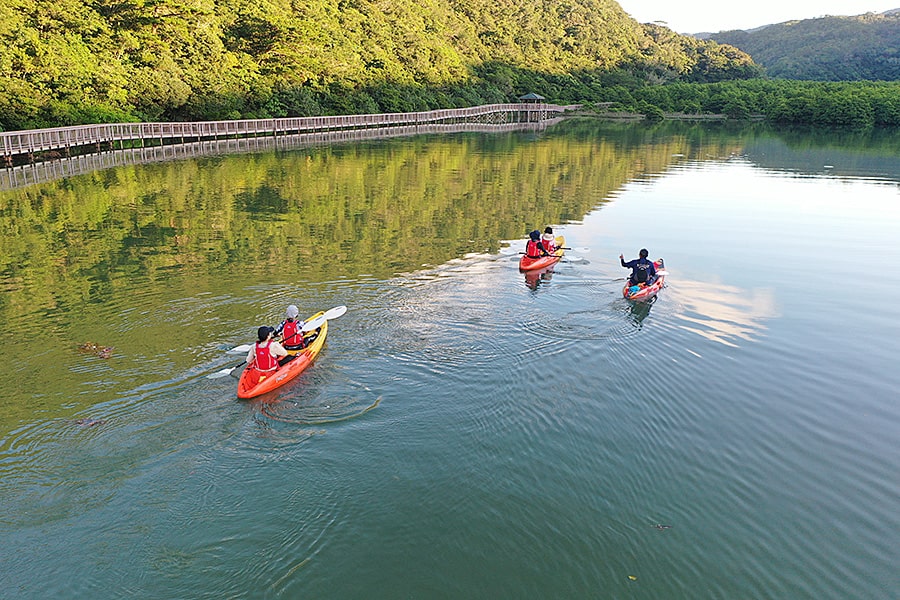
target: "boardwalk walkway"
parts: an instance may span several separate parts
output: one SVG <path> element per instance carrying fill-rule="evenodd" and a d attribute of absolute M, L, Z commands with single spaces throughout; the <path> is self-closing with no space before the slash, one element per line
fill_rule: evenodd
<path fill-rule="evenodd" d="M 205 140 L 175 144 L 127 148 L 108 151 L 79 154 L 57 160 L 38 161 L 0 170 L 0 192 L 124 165 L 143 164 L 228 154 L 255 153 L 276 150 L 290 150 L 294 149 L 432 133 L 439 134 L 466 132 L 540 131 L 564 118 L 557 116 L 540 122 L 495 124 L 465 123 L 351 129 L 287 135 L 246 137 L 212 140 Z"/>
<path fill-rule="evenodd" d="M 221 121 L 193 122 L 101 124 L 7 132 L 0 132 L 0 147 L 5 165 L 10 168 L 17 162 L 63 158 L 90 149 L 99 152 L 105 150 L 190 143 L 203 141 L 263 137 L 275 137 L 299 134 L 372 129 L 474 123 L 494 125 L 509 123 L 540 123 L 572 107 L 561 106 L 542 103 L 513 103 L 420 112 Z"/>

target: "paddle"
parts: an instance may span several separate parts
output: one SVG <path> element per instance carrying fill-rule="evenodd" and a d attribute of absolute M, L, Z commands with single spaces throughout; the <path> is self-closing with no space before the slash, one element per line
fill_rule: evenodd
<path fill-rule="evenodd" d="M 347 306 L 341 305 L 332 308 L 326 311 L 323 316 L 327 320 L 334 319 L 344 315 L 347 311 Z"/>
<path fill-rule="evenodd" d="M 323 315 L 304 323 L 300 330 L 302 332 L 308 332 L 317 329 L 323 325 L 327 320 L 331 320 L 339 317 L 343 315 L 347 312 L 347 307 L 342 305 L 341 306 L 337 306 L 324 312 Z"/>
<path fill-rule="evenodd" d="M 247 362 L 242 360 L 241 362 L 233 367 L 220 370 L 207 376 L 207 378 L 212 379 L 224 377 L 230 375 L 233 371 L 242 366 Z"/>
<path fill-rule="evenodd" d="M 347 312 L 347 307 L 343 305 L 332 308 L 324 312 L 324 314 L 308 322 L 304 323 L 300 331 L 305 333 L 321 327 L 324 322 L 328 320 L 337 318 L 343 315 Z M 253 345 L 249 344 L 244 344 L 233 348 L 227 351 L 228 354 L 241 354 L 249 352 Z"/>
<path fill-rule="evenodd" d="M 299 331 L 302 333 L 305 333 L 317 329 L 323 325 L 327 320 L 324 314 L 323 315 L 304 323 Z"/>
<path fill-rule="evenodd" d="M 561 262 L 579 262 L 584 260 L 583 257 L 578 256 L 574 255 L 564 255 L 558 256 Z M 550 254 L 548 255 L 544 255 L 537 258 L 543 258 L 546 256 L 553 257 L 558 255 Z M 519 252 L 520 255 L 527 255 L 527 253 L 523 252 Z"/>
<path fill-rule="evenodd" d="M 590 248 L 586 247 L 579 247 L 575 248 L 571 247 L 562 247 L 562 249 L 567 250 L 571 250 L 576 252 L 585 253 L 590 252 Z M 500 253 L 507 256 L 515 254 L 516 252 L 513 247 L 500 248 Z M 526 254 L 523 252 L 518 252 L 518 254 Z"/>

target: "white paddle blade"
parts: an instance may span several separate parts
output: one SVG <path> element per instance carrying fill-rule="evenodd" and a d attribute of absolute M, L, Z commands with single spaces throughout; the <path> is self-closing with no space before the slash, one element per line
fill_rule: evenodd
<path fill-rule="evenodd" d="M 323 315 L 326 320 L 334 319 L 339 317 L 343 315 L 347 312 L 347 306 L 341 305 L 328 310 Z"/>
<path fill-rule="evenodd" d="M 223 369 L 207 376 L 208 379 L 213 379 L 225 377 L 231 374 L 237 367 L 231 367 L 233 368 Z"/>
<path fill-rule="evenodd" d="M 668 272 L 664 270 L 659 270 L 658 272 L 657 270 L 657 275 L 664 276 L 668 276 Z"/>
<path fill-rule="evenodd" d="M 317 329 L 323 325 L 327 320 L 324 314 L 323 315 L 304 323 L 300 330 L 301 332 L 305 333 Z"/>
<path fill-rule="evenodd" d="M 246 354 L 254 346 L 244 344 L 246 345 L 241 345 L 231 349 L 226 353 L 230 354 Z"/>

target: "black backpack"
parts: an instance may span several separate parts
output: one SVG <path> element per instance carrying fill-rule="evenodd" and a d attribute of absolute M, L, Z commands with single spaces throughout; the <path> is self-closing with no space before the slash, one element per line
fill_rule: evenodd
<path fill-rule="evenodd" d="M 633 278 L 635 282 L 640 283 L 646 283 L 649 278 L 648 272 L 649 268 L 649 265 L 645 263 L 636 265 Z"/>

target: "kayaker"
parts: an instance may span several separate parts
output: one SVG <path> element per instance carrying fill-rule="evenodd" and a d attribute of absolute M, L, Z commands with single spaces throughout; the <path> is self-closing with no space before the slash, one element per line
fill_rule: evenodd
<path fill-rule="evenodd" d="M 284 347 L 291 350 L 304 348 L 306 344 L 303 333 L 300 330 L 304 322 L 298 320 L 299 310 L 296 305 L 289 305 L 286 310 L 286 319 L 275 328 L 275 334 L 282 334 L 282 343 Z"/>
<path fill-rule="evenodd" d="M 530 239 L 526 246 L 525 254 L 530 258 L 538 258 L 549 255 L 549 254 L 542 243 L 541 238 L 541 233 L 537 230 L 533 230 L 529 235 Z"/>
<path fill-rule="evenodd" d="M 552 228 L 548 226 L 545 229 L 541 239 L 542 244 L 547 253 L 551 254 L 555 252 L 556 248 L 555 243 L 555 237 Z"/>
<path fill-rule="evenodd" d="M 622 267 L 631 268 L 632 272 L 629 278 L 630 285 L 651 284 L 657 277 L 654 263 L 647 258 L 649 253 L 647 249 L 641 249 L 639 252 L 639 258 L 630 261 L 626 263 L 622 254 L 620 254 L 620 260 Z"/>
<path fill-rule="evenodd" d="M 249 350 L 246 361 L 247 365 L 264 374 L 263 377 L 272 372 L 276 371 L 281 364 L 283 364 L 289 360 L 289 355 L 286 349 L 279 343 L 271 339 L 275 332 L 274 328 L 267 326 L 263 326 L 258 329 L 258 342 Z"/>

